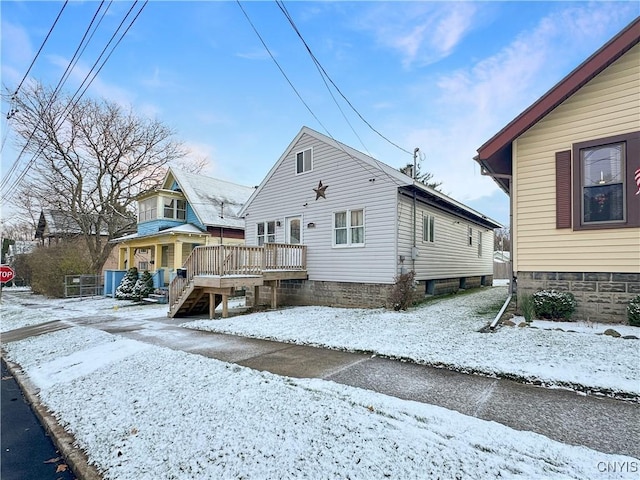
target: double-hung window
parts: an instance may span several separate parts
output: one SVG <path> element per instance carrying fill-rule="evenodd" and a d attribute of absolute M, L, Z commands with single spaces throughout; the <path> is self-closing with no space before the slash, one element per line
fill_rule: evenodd
<path fill-rule="evenodd" d="M 623 142 L 581 149 L 580 154 L 582 201 L 582 224 L 601 222 L 616 222 L 623 221 L 625 217 L 624 199 L 625 195 L 624 177 L 625 173 L 624 163 L 625 153 L 625 146 Z"/>
<path fill-rule="evenodd" d="M 478 231 L 477 243 L 478 251 L 478 257 L 482 257 L 482 232 L 480 231 Z"/>
<path fill-rule="evenodd" d="M 435 230 L 435 218 L 433 215 L 425 214 L 423 216 L 423 241 L 426 242 L 433 243 L 435 236 L 434 232 Z"/>
<path fill-rule="evenodd" d="M 576 230 L 624 228 L 640 226 L 640 202 L 635 194 L 637 189 L 634 177 L 636 171 L 640 171 L 640 131 L 573 144 L 572 149 L 556 152 L 556 227 Z"/>
<path fill-rule="evenodd" d="M 164 198 L 163 201 L 164 205 L 163 214 L 164 218 L 169 219 L 182 220 L 186 220 L 186 201 L 184 200 Z"/>
<path fill-rule="evenodd" d="M 257 224 L 257 240 L 258 246 L 262 246 L 266 243 L 275 243 L 275 221 L 269 221 L 267 222 L 261 222 Z"/>
<path fill-rule="evenodd" d="M 473 231 L 472 227 L 469 226 L 468 229 L 468 245 L 471 246 L 473 245 Z"/>
<path fill-rule="evenodd" d="M 364 212 L 361 208 L 357 210 L 347 210 L 334 213 L 334 220 L 333 231 L 334 229 L 333 241 L 335 246 L 363 246 L 365 241 L 364 218 Z"/>
<path fill-rule="evenodd" d="M 306 172 L 311 171 L 313 167 L 313 160 L 312 149 L 307 149 L 297 153 L 296 156 L 296 174 L 300 174 Z"/>

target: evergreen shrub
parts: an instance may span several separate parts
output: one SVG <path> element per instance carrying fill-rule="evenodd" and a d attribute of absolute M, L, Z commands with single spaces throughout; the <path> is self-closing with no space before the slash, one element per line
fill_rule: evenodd
<path fill-rule="evenodd" d="M 116 289 L 115 294 L 115 298 L 119 300 L 136 300 L 136 297 L 134 295 L 134 289 L 138 280 L 138 271 L 136 267 L 131 267 L 126 273 L 118 287 Z"/>
<path fill-rule="evenodd" d="M 630 325 L 640 327 L 640 294 L 633 299 L 629 303 L 627 307 L 627 311 L 628 321 Z"/>
<path fill-rule="evenodd" d="M 533 300 L 535 313 L 538 318 L 557 320 L 569 320 L 575 311 L 577 303 L 572 293 L 568 292 L 561 292 L 553 290 L 542 290 L 533 294 Z"/>

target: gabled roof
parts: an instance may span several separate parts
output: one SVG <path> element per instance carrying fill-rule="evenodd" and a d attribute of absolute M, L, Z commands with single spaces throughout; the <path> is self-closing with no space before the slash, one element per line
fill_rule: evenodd
<path fill-rule="evenodd" d="M 640 17 L 638 17 L 625 28 L 575 69 L 478 149 L 478 155 L 474 158 L 490 175 L 495 174 L 494 179 L 507 194 L 510 189 L 510 179 L 498 175 L 511 175 L 512 142 L 544 117 L 583 86 L 604 70 L 640 41 Z"/>
<path fill-rule="evenodd" d="M 206 226 L 234 228 L 244 228 L 244 222 L 238 212 L 254 191 L 253 187 L 243 186 L 229 182 L 183 171 L 172 167 L 168 171 L 161 188 L 167 190 L 172 189 L 175 181 L 200 222 Z"/>
<path fill-rule="evenodd" d="M 420 193 L 421 198 L 428 197 L 437 205 L 459 216 L 471 219 L 490 228 L 500 228 L 502 225 L 490 219 L 479 212 L 416 180 L 394 168 L 376 159 L 303 125 L 300 131 L 274 165 L 240 211 L 239 215 L 243 216 L 246 210 L 267 183 L 284 160 L 288 157 L 303 135 L 309 135 L 317 140 L 340 150 L 356 161 L 361 163 L 365 169 L 379 172 L 398 187 L 408 191 L 414 189 Z"/>
<path fill-rule="evenodd" d="M 43 209 L 41 213 L 36 231 L 36 238 L 57 237 L 78 235 L 82 234 L 82 230 L 77 220 L 65 211 L 56 209 Z M 106 236 L 110 233 L 104 227 L 99 234 Z"/>

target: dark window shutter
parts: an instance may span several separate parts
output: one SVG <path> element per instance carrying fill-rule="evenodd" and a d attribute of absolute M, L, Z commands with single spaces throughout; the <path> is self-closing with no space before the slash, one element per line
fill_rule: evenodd
<path fill-rule="evenodd" d="M 571 228 L 572 209 L 571 194 L 571 150 L 556 152 L 556 228 Z"/>

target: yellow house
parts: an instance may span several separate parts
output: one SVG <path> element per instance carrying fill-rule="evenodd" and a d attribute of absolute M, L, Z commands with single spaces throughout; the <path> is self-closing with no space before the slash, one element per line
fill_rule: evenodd
<path fill-rule="evenodd" d="M 484 173 L 490 175 L 511 198 L 513 275 L 517 280 L 518 295 L 542 289 L 554 289 L 572 292 L 578 301 L 577 318 L 595 321 L 625 322 L 627 303 L 640 293 L 640 196 L 634 175 L 640 177 L 640 17 L 633 22 L 478 149 L 478 160 Z"/>
<path fill-rule="evenodd" d="M 244 245 L 244 220 L 238 216 L 239 210 L 253 192 L 253 188 L 170 168 L 160 188 L 140 194 L 137 198 L 138 204 L 137 232 L 114 240 L 118 245 L 118 268 L 124 270 L 136 266 L 140 272 L 146 270 L 152 273 L 163 270 L 163 283 L 167 285 L 196 246 L 215 245 Z"/>

